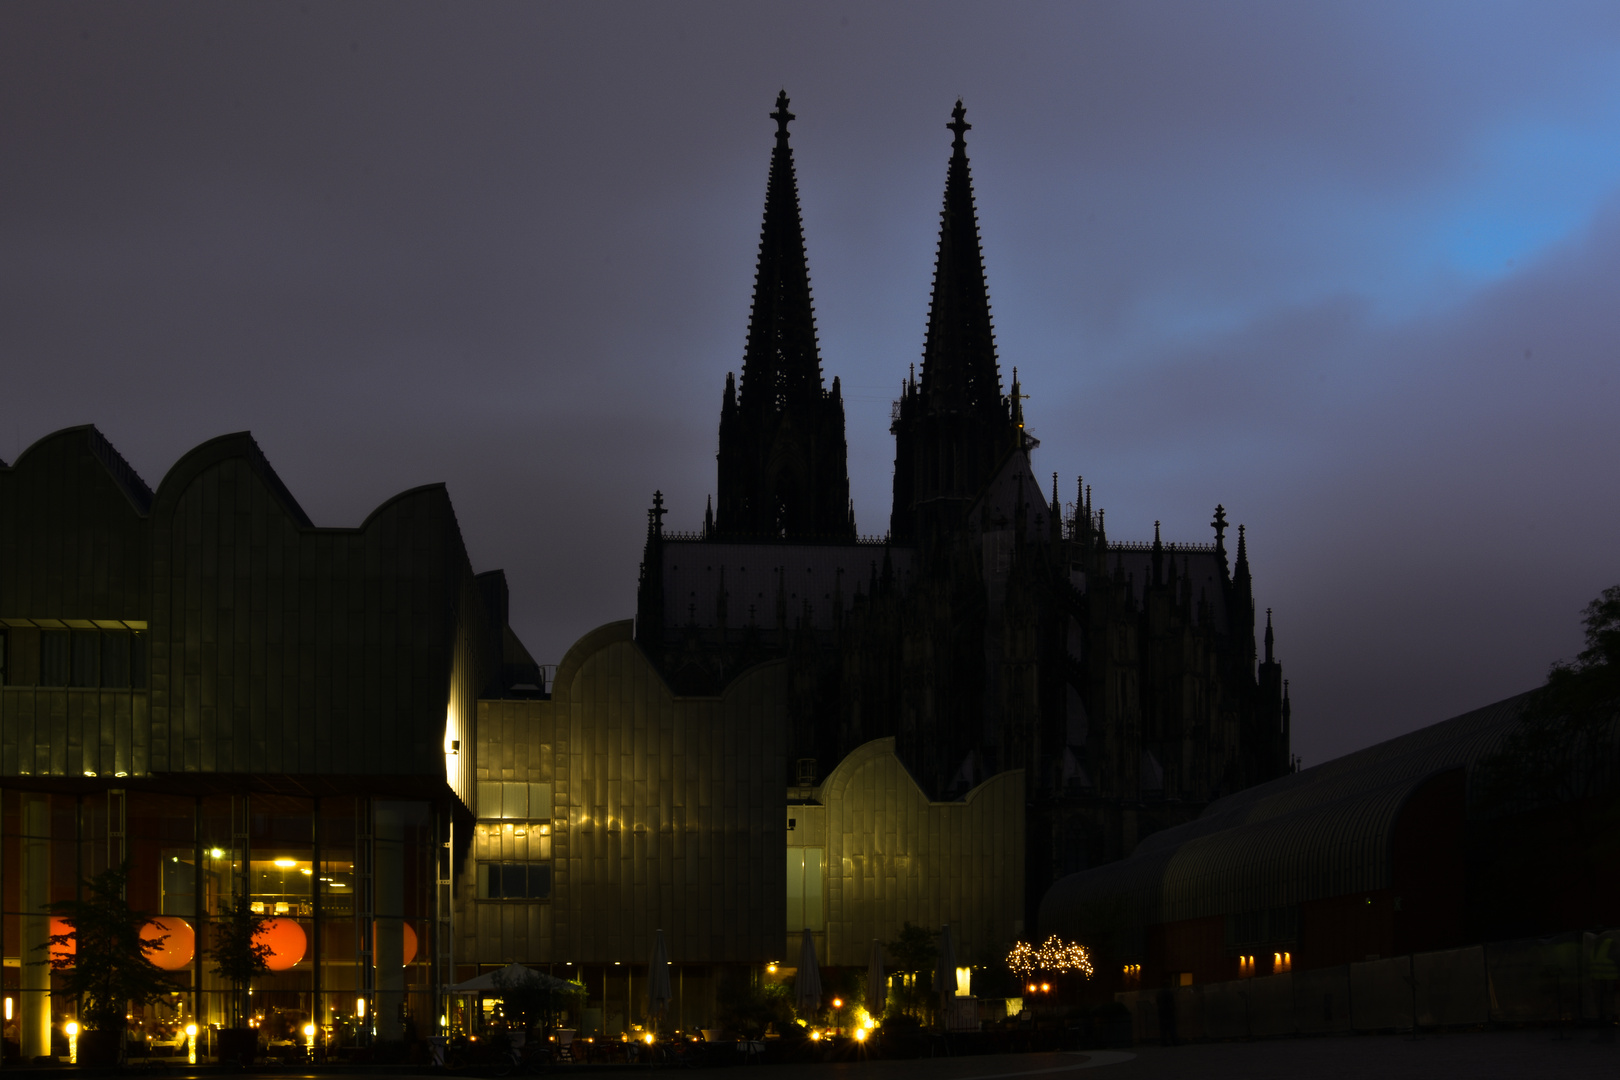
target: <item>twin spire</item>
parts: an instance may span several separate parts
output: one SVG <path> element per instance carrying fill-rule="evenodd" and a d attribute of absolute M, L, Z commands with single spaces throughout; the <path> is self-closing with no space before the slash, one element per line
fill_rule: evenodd
<path fill-rule="evenodd" d="M 849 502 L 844 418 L 839 379 L 824 389 L 788 123 L 794 119 L 784 90 L 770 115 L 777 126 L 770 164 L 751 315 L 740 380 L 727 375 L 720 429 L 718 496 L 713 526 L 704 530 L 714 538 L 846 541 L 856 534 Z M 959 503 L 976 496 L 1002 454 L 1017 443 L 1009 400 L 1002 396 L 964 134 L 971 129 L 959 100 L 948 126 L 953 135 L 920 383 L 910 379 L 896 421 L 897 453 L 894 537 L 904 543 L 915 530 L 897 521 L 919 501 Z M 953 419 L 927 434 L 900 430 L 922 414 Z M 928 490 L 913 492 L 912 460 L 929 475 Z M 938 491 L 929 486 L 942 478 L 949 490 Z"/>
<path fill-rule="evenodd" d="M 855 537 L 849 498 L 844 417 L 839 381 L 835 377 L 830 394 L 823 385 L 803 231 L 788 125 L 794 118 L 785 92 L 781 92 L 771 115 L 778 125 L 770 162 L 751 317 L 739 387 L 728 373 L 722 407 L 718 461 L 718 505 L 713 527 L 704 531 L 717 538 L 742 540 L 845 541 Z"/>
<path fill-rule="evenodd" d="M 953 132 L 952 153 L 948 167 L 920 388 L 932 411 L 968 411 L 989 417 L 1004 413 L 985 273 L 964 135 L 972 126 L 966 122 L 964 105 L 958 100 L 947 128 Z"/>
<path fill-rule="evenodd" d="M 743 367 L 740 405 L 744 408 L 786 409 L 790 404 L 814 400 L 822 394 L 822 376 L 794 165 L 787 127 L 795 115 L 788 111 L 789 100 L 784 91 L 779 94 L 771 116 L 778 124 L 770 165 L 751 317 Z"/>

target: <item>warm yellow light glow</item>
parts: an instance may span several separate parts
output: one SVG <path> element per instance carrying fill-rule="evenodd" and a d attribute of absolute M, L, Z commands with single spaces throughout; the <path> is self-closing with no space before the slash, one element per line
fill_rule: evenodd
<path fill-rule="evenodd" d="M 4 1019 L 10 1022 L 13 1018 L 13 1010 L 14 1006 L 12 998 L 8 996 L 4 1000 Z"/>
<path fill-rule="evenodd" d="M 863 1043 L 867 1037 L 869 1029 L 865 1027 L 856 1028 L 855 1035 L 856 1040 Z"/>
<path fill-rule="evenodd" d="M 274 860 L 274 865 L 279 868 L 284 869 L 290 869 L 297 865 L 296 860 L 283 857 Z"/>
<path fill-rule="evenodd" d="M 364 996 L 356 999 L 356 1015 L 360 1018 L 364 1019 L 366 1012 L 366 1001 Z"/>
<path fill-rule="evenodd" d="M 305 1025 L 302 1029 L 307 1041 L 312 1045 L 316 1031 L 315 1025 L 312 1023 Z"/>
<path fill-rule="evenodd" d="M 654 1041 L 654 1034 L 649 1033 L 644 1036 L 644 1040 L 648 1045 L 652 1045 Z"/>
<path fill-rule="evenodd" d="M 810 1038 L 814 1041 L 819 1041 L 821 1037 L 821 1033 L 818 1031 L 811 1031 Z"/>
<path fill-rule="evenodd" d="M 774 974 L 777 972 L 777 965 L 774 963 L 769 963 L 766 968 L 767 973 Z"/>
<path fill-rule="evenodd" d="M 1093 974 L 1093 967 L 1089 951 L 1078 942 L 1065 942 L 1055 934 L 1038 947 L 1022 941 L 1016 942 L 1006 959 L 1009 970 L 1015 974 L 1026 978 L 1040 971 L 1063 973 L 1074 971 L 1089 979 Z"/>
<path fill-rule="evenodd" d="M 65 1026 L 65 1031 L 70 1037 L 79 1035 L 80 1028 L 78 1022 L 69 1021 Z"/>
<path fill-rule="evenodd" d="M 957 967 L 955 971 L 956 981 L 956 996 L 971 996 L 971 981 L 972 969 L 968 967 Z"/>
<path fill-rule="evenodd" d="M 311 870 L 313 869 L 305 868 L 301 870 L 301 874 L 308 875 L 312 875 L 313 871 Z"/>
<path fill-rule="evenodd" d="M 210 857 L 215 859 L 222 858 L 224 854 L 223 850 L 216 847 L 217 848 L 211 848 L 208 853 Z"/>
<path fill-rule="evenodd" d="M 833 1009 L 841 1009 L 843 1006 L 843 1002 L 841 998 L 835 997 L 832 1002 Z"/>
<path fill-rule="evenodd" d="M 184 1030 L 188 1038 L 195 1038 L 198 1032 L 198 1026 L 194 1023 L 187 1024 Z"/>

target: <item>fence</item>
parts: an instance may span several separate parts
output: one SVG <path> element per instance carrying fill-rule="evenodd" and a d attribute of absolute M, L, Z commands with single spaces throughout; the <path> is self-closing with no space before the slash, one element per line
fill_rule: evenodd
<path fill-rule="evenodd" d="M 1568 1023 L 1615 1019 L 1613 964 L 1620 956 L 1620 929 L 1600 933 L 1571 933 L 1543 939 L 1516 940 L 1196 986 L 1126 992 L 1115 995 L 1132 1013 L 1135 1042 L 1158 1042 L 1481 1026 L 1490 1023 Z"/>

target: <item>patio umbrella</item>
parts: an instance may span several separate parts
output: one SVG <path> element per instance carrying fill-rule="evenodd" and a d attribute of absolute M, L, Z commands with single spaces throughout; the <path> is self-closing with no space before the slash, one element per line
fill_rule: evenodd
<path fill-rule="evenodd" d="M 882 1019 L 886 998 L 886 988 L 883 959 L 883 947 L 879 940 L 873 939 L 870 953 L 866 999 L 866 1008 L 872 1019 L 876 1021 Z"/>
<path fill-rule="evenodd" d="M 801 1011 L 813 1012 L 820 1008 L 822 989 L 814 941 L 810 930 L 806 928 L 803 932 L 801 950 L 795 983 L 795 1004 Z"/>
<path fill-rule="evenodd" d="M 571 993 L 574 987 L 566 981 L 515 963 L 497 971 L 485 973 L 474 978 L 449 986 L 448 990 L 455 993 L 494 992 L 504 987 L 530 986 L 559 993 Z"/>
<path fill-rule="evenodd" d="M 938 958 L 932 987 L 940 995 L 941 1022 L 945 1021 L 945 1013 L 956 992 L 956 960 L 950 927 L 948 923 L 942 928 L 938 949 Z"/>
<path fill-rule="evenodd" d="M 647 999 L 648 1006 L 647 1011 L 649 1020 L 656 1022 L 662 1018 L 672 997 L 670 978 L 668 953 L 661 929 L 656 931 L 654 947 L 649 965 Z"/>

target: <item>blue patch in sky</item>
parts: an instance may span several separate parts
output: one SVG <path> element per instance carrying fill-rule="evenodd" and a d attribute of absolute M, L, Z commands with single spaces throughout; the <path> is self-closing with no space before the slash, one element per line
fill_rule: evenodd
<path fill-rule="evenodd" d="M 1478 177 L 1453 198 L 1451 212 L 1440 218 L 1430 251 L 1449 268 L 1480 281 L 1497 280 L 1577 234 L 1590 221 L 1602 203 L 1620 191 L 1620 126 L 1615 125 L 1613 109 L 1602 123 L 1584 127 L 1528 122 L 1494 132 L 1480 151 L 1478 164 L 1470 173 Z"/>

